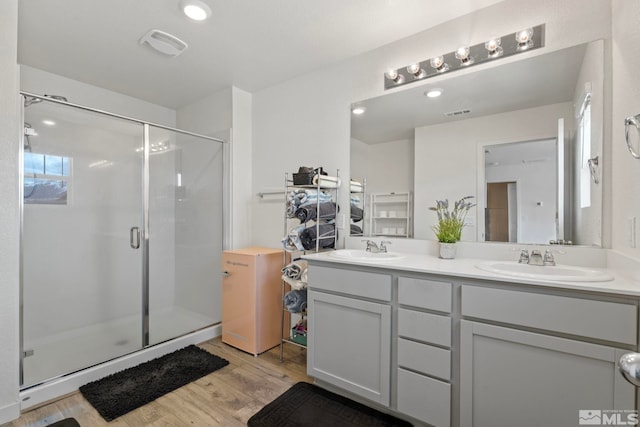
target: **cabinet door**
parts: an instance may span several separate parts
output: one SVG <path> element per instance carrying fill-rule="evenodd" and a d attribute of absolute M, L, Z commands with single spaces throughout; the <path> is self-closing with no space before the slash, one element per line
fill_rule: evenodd
<path fill-rule="evenodd" d="M 619 349 L 462 320 L 461 325 L 460 399 L 461 427 L 510 427 L 516 424 L 520 427 L 559 426 L 570 426 L 579 425 L 579 410 L 635 410 L 634 401 L 635 391 L 617 371 L 617 360 L 627 351 Z"/>
<path fill-rule="evenodd" d="M 391 306 L 309 290 L 308 295 L 309 316 L 308 321 L 308 356 L 307 370 L 309 375 L 363 397 L 387 406 L 389 405 L 390 391 Z"/>

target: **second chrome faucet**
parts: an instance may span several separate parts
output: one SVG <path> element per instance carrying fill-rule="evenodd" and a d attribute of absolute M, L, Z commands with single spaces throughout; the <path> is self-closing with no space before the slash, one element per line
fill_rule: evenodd
<path fill-rule="evenodd" d="M 519 263 L 538 266 L 556 266 L 555 260 L 551 251 L 546 249 L 543 256 L 539 250 L 532 250 L 530 254 L 527 249 L 522 249 L 520 254 Z"/>

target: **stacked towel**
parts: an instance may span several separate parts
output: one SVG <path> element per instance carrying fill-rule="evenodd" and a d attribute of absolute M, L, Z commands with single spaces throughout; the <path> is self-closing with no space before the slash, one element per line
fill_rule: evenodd
<path fill-rule="evenodd" d="M 299 236 L 303 247 L 307 250 L 315 249 L 316 245 L 316 240 L 319 239 L 319 248 L 333 248 L 335 245 L 335 225 L 330 223 L 326 224 L 321 224 L 318 226 L 319 230 L 319 236 L 315 235 L 317 234 L 316 226 L 310 226 L 301 231 Z"/>
<path fill-rule="evenodd" d="M 353 235 L 357 235 L 362 236 L 363 234 L 363 229 L 358 226 L 354 224 L 351 224 L 350 227 L 350 234 Z"/>
<path fill-rule="evenodd" d="M 282 269 L 283 274 L 281 279 L 291 286 L 291 288 L 295 290 L 299 290 L 303 289 L 307 287 L 307 261 L 301 260 L 297 260 L 290 263 Z"/>
<path fill-rule="evenodd" d="M 324 192 L 311 189 L 297 189 L 289 193 L 287 203 L 287 216 L 294 219 L 296 210 L 301 207 L 312 205 L 317 205 L 319 200 L 320 203 L 331 202 L 331 195 Z"/>
<path fill-rule="evenodd" d="M 318 219 L 321 220 L 330 220 L 335 219 L 336 211 L 336 203 L 332 202 L 326 202 L 319 205 L 315 204 L 311 204 L 303 207 L 298 208 L 295 212 L 295 216 L 299 219 L 301 223 L 305 223 L 309 221 Z"/>
<path fill-rule="evenodd" d="M 300 239 L 300 233 L 304 230 L 304 226 L 293 227 L 289 232 L 288 235 L 284 237 L 281 241 L 285 250 L 290 251 L 301 251 L 305 249 Z"/>
<path fill-rule="evenodd" d="M 308 265 L 307 261 L 303 260 L 297 260 L 290 263 L 281 270 L 286 276 L 296 280 L 300 280 L 304 272 L 306 272 Z"/>
<path fill-rule="evenodd" d="M 362 220 L 364 214 L 363 209 L 351 203 L 350 208 L 350 217 L 354 222 L 358 222 Z"/>
<path fill-rule="evenodd" d="M 299 313 L 306 310 L 307 304 L 307 289 L 299 290 L 294 289 L 285 294 L 284 298 L 284 302 L 286 309 L 290 312 L 295 313 Z"/>

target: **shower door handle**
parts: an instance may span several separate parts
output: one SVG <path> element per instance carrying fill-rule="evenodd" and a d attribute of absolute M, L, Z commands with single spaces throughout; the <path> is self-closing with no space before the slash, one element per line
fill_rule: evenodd
<path fill-rule="evenodd" d="M 135 249 L 139 249 L 140 247 L 140 232 L 139 227 L 131 227 L 130 232 L 130 244 L 131 248 Z"/>

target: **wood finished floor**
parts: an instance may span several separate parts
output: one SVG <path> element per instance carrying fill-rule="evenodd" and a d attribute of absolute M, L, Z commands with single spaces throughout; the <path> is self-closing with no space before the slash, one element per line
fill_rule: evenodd
<path fill-rule="evenodd" d="M 21 418 L 0 427 L 43 427 L 65 418 L 73 417 L 84 427 L 136 427 L 143 426 L 166 427 L 245 426 L 250 417 L 298 381 L 313 382 L 306 374 L 306 350 L 296 346 L 285 344 L 284 363 L 279 362 L 280 349 L 277 347 L 256 357 L 240 351 L 221 342 L 220 337 L 198 345 L 208 351 L 228 360 L 229 365 L 158 399 L 111 422 L 107 423 L 79 392 L 22 414 Z"/>

